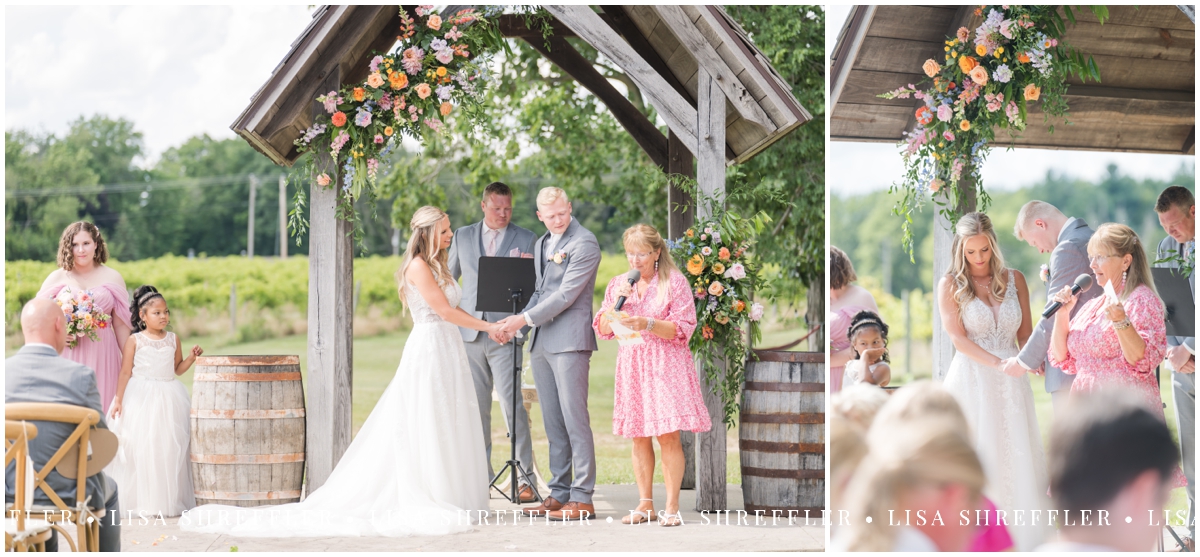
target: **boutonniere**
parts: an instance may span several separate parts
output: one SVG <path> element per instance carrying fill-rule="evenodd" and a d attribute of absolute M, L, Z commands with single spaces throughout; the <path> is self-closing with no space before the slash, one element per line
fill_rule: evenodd
<path fill-rule="evenodd" d="M 1043 283 L 1048 283 L 1050 277 L 1050 273 L 1048 265 L 1043 264 L 1040 268 L 1039 276 Z"/>
<path fill-rule="evenodd" d="M 565 250 L 554 253 L 547 259 L 557 264 L 562 264 L 567 258 L 567 252 Z"/>

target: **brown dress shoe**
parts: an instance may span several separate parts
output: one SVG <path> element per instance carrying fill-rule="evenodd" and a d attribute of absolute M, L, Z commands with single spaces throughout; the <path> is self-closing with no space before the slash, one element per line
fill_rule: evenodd
<path fill-rule="evenodd" d="M 587 503 L 569 502 L 556 511 L 552 511 L 548 513 L 548 518 L 552 520 L 577 520 L 585 518 L 595 518 L 596 514 L 593 504 Z"/>
<path fill-rule="evenodd" d="M 539 516 L 543 514 L 561 509 L 564 505 L 552 497 L 548 496 L 538 505 L 533 507 L 529 507 L 522 509 L 523 513 L 530 516 Z"/>
<path fill-rule="evenodd" d="M 518 498 L 518 502 L 523 503 L 528 503 L 536 501 L 537 499 L 531 486 L 527 485 L 523 485 L 519 491 Z"/>

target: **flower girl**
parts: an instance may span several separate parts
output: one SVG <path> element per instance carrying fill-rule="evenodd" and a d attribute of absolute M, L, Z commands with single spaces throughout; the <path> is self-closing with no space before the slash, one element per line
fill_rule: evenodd
<path fill-rule="evenodd" d="M 119 455 L 109 464 L 108 471 L 119 487 L 121 513 L 176 516 L 195 506 L 189 459 L 189 397 L 186 387 L 175 377 L 187 371 L 203 350 L 195 345 L 186 360 L 183 356 L 180 342 L 174 334 L 165 330 L 170 320 L 167 302 L 154 286 L 144 285 L 136 290 L 131 303 L 132 325 L 134 332 L 125 344 L 116 394 L 109 411 L 109 427 L 119 438 Z"/>
<path fill-rule="evenodd" d="M 887 348 L 888 340 L 888 327 L 876 313 L 864 310 L 857 313 L 852 319 L 848 331 L 848 336 L 856 357 L 846 364 L 844 374 L 845 384 L 868 383 L 883 387 L 890 383 L 891 373 Z"/>

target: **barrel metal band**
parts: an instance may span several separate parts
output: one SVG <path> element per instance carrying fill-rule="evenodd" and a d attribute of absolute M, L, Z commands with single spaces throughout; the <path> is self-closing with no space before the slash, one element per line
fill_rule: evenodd
<path fill-rule="evenodd" d="M 825 392 L 825 383 L 797 383 L 775 382 L 746 381 L 744 390 L 751 391 L 782 392 Z"/>
<path fill-rule="evenodd" d="M 198 373 L 194 374 L 194 381 L 225 381 L 229 382 L 248 381 L 297 381 L 301 380 L 301 374 L 298 372 L 284 372 L 282 373 Z"/>
<path fill-rule="evenodd" d="M 304 462 L 304 453 L 255 454 L 244 455 L 228 454 L 194 454 L 190 455 L 192 463 L 215 464 L 275 464 Z"/>
<path fill-rule="evenodd" d="M 820 454 L 824 454 L 825 450 L 824 444 L 820 443 L 802 443 L 774 442 L 757 440 L 743 439 L 739 441 L 739 449 L 742 451 L 751 451 L 771 453 L 780 453 L 799 454 L 803 453 Z"/>
<path fill-rule="evenodd" d="M 305 408 L 287 409 L 243 410 L 201 409 L 193 408 L 190 412 L 191 417 L 205 419 L 268 419 L 301 418 L 306 417 Z"/>
<path fill-rule="evenodd" d="M 261 492 L 244 492 L 208 491 L 194 490 L 194 496 L 198 499 L 233 500 L 273 500 L 295 498 L 299 498 L 301 494 L 300 490 L 271 491 Z"/>
<path fill-rule="evenodd" d="M 786 479 L 825 479 L 825 470 L 795 470 L 773 469 L 750 467 L 742 467 L 742 478 L 751 477 L 771 478 Z"/>
<path fill-rule="evenodd" d="M 744 423 L 792 424 L 821 424 L 825 423 L 825 413 L 780 413 L 766 414 L 744 413 L 740 417 L 740 421 Z"/>

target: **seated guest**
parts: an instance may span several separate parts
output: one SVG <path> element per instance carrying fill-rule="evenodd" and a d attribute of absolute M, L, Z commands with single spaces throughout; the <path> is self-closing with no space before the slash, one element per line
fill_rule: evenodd
<path fill-rule="evenodd" d="M 875 385 L 863 383 L 849 386 L 830 396 L 830 413 L 844 418 L 858 427 L 864 432 L 869 429 L 877 413 L 889 400 L 887 393 L 881 388 Z"/>
<path fill-rule="evenodd" d="M 1160 417 L 1146 409 L 1135 394 L 1111 390 L 1084 395 L 1073 395 L 1068 404 L 1068 411 L 1056 420 L 1051 432 L 1049 463 L 1050 485 L 1056 509 L 1060 511 L 1059 541 L 1043 545 L 1038 551 L 1153 551 L 1161 530 L 1156 521 L 1147 520 L 1147 510 L 1165 509 L 1179 456 L 1169 430 Z M 1091 521 L 1083 521 L 1081 511 L 1090 511 Z M 1066 521 L 1061 519 L 1068 511 L 1074 520 Z M 1107 523 L 1100 522 L 1101 513 L 1107 513 Z M 1125 517 L 1134 517 L 1127 523 Z"/>
<path fill-rule="evenodd" d="M 98 427 L 106 428 L 95 372 L 83 365 L 61 357 L 67 338 L 67 324 L 63 312 L 54 301 L 44 298 L 35 298 L 26 304 L 21 313 L 21 323 L 25 344 L 16 354 L 5 361 L 5 403 L 31 402 L 64 404 L 90 408 L 102 413 Z M 114 523 L 111 518 L 119 514 L 117 485 L 102 472 L 86 479 L 86 490 L 92 507 L 103 506 L 107 513 L 99 528 L 99 547 L 101 551 L 120 551 L 120 521 Z M 66 423 L 35 421 L 39 436 L 29 441 L 29 454 L 37 471 L 45 466 L 74 430 L 75 426 Z M 69 507 L 75 505 L 76 481 L 61 476 L 56 470 L 51 470 L 45 481 Z M 6 502 L 14 501 L 15 462 L 6 467 Z M 34 505 L 54 505 L 42 490 L 34 491 Z M 47 544 L 47 551 L 57 551 L 57 538 L 52 538 Z"/>
<path fill-rule="evenodd" d="M 856 469 L 867 452 L 867 446 L 865 440 L 865 431 L 855 423 L 835 412 L 829 416 L 828 446 L 829 486 L 832 521 L 830 528 L 831 535 L 835 534 L 842 521 L 849 518 L 844 499 L 845 492 Z M 847 393 L 846 389 L 837 394 Z"/>

